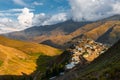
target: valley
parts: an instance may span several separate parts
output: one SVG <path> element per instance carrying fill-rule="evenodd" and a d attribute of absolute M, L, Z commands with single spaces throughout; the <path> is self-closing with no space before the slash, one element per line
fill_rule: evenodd
<path fill-rule="evenodd" d="M 5 0 L 0 0 L 0 80 L 120 80 L 120 0 Z"/>
<path fill-rule="evenodd" d="M 37 80 L 74 80 L 73 78 L 77 79 L 86 80 L 89 78 L 91 79 L 96 78 L 97 80 L 101 80 L 102 79 L 98 76 L 101 76 L 106 79 L 103 75 L 104 74 L 104 70 L 102 66 L 103 64 L 101 59 L 100 63 L 96 62 L 98 60 L 99 62 L 99 57 L 100 57 L 105 54 L 108 54 L 109 50 L 111 51 L 110 47 L 120 39 L 120 23 L 119 19 L 120 17 L 119 15 L 115 15 L 105 19 L 100 20 L 93 22 L 88 21 L 84 22 L 75 22 L 71 20 L 53 25 L 41 26 L 32 27 L 22 31 L 14 32 L 5 34 L 1 34 L 0 39 L 0 76 L 0 80 L 12 80 L 13 78 L 16 80 L 27 80 L 32 79 Z M 99 69 L 103 69 L 103 73 L 99 74 Z M 116 68 L 118 69 L 118 73 L 116 74 L 119 74 L 119 66 Z M 97 77 L 93 75 L 93 74 L 97 73 Z M 98 66 L 96 67 L 92 69 L 91 67 L 95 67 L 93 66 Z M 86 76 L 84 75 L 88 74 L 85 78 L 82 76 Z M 111 55 L 113 55 L 114 51 L 113 52 L 113 53 L 110 52 Z M 115 60 L 119 60 L 117 58 L 116 56 Z M 80 73 L 84 70 L 86 70 L 84 72 Z M 113 75 L 111 73 L 111 71 L 109 75 Z M 67 79 L 67 77 L 71 78 Z M 111 56 L 110 59 L 112 59 Z M 72 77 L 69 76 L 74 76 Z"/>

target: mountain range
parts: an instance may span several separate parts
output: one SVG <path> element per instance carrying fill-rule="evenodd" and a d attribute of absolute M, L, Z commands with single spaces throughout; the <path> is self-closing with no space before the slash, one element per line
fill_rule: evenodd
<path fill-rule="evenodd" d="M 81 38 L 90 38 L 95 40 L 96 41 L 108 44 L 114 44 L 120 37 L 120 15 L 115 15 L 104 19 L 93 22 L 88 21 L 76 22 L 75 22 L 71 20 L 61 23 L 55 24 L 56 25 L 39 26 L 35 26 L 22 31 L 14 32 L 6 34 L 2 34 L 10 38 L 20 40 L 35 42 L 45 44 L 58 48 L 64 48 L 69 46 L 67 44 L 72 41 L 74 41 Z"/>

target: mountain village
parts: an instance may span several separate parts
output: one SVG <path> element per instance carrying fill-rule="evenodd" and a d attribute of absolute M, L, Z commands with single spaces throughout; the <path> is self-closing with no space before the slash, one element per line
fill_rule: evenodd
<path fill-rule="evenodd" d="M 80 64 L 84 64 L 86 62 L 91 62 L 92 61 L 107 50 L 108 48 L 108 46 L 104 44 L 97 42 L 93 41 L 95 40 L 89 39 L 82 39 L 78 41 L 71 46 L 70 47 L 68 50 L 70 51 L 70 53 L 72 56 L 71 61 L 70 59 L 69 64 L 66 65 L 66 69 L 71 69 L 76 65 L 80 63 Z"/>

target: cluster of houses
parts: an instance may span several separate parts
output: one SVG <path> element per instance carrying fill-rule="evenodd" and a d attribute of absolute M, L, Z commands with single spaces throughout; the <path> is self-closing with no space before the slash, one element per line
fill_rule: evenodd
<path fill-rule="evenodd" d="M 66 69 L 70 69 L 74 67 L 74 66 L 82 61 L 87 60 L 87 61 L 91 61 L 106 51 L 108 48 L 107 46 L 101 43 L 95 42 L 94 40 L 90 39 L 82 39 L 80 40 L 72 45 L 72 47 L 71 45 L 69 49 L 71 56 L 72 54 L 72 57 L 69 63 L 69 64 L 66 65 Z"/>

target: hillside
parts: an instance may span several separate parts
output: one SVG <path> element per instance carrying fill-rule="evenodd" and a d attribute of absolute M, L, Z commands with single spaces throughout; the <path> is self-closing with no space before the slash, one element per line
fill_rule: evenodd
<path fill-rule="evenodd" d="M 34 40 L 32 41 L 42 42 L 43 40 L 47 40 L 49 37 L 50 36 L 56 36 L 56 34 L 58 34 L 63 35 L 68 34 L 79 28 L 79 27 L 89 23 L 91 22 L 75 22 L 71 20 L 69 20 L 62 23 L 60 23 L 53 25 L 39 26 L 34 26 L 25 30 L 22 31 L 14 32 L 6 34 L 5 35 L 11 38 L 22 40 L 30 40 L 31 41 L 30 39 Z M 41 40 L 40 40 L 41 38 L 45 38 Z M 40 41 L 36 40 L 39 39 Z"/>
<path fill-rule="evenodd" d="M 22 72 L 26 73 L 24 74 L 29 74 L 33 72 L 34 71 L 36 66 L 34 62 L 28 58 L 30 58 L 30 56 L 25 53 L 14 48 L 9 47 L 1 45 L 0 46 L 0 75 L 8 75 L 6 74 L 15 75 L 22 75 Z"/>
<path fill-rule="evenodd" d="M 81 38 L 87 38 L 85 37 L 93 39 L 99 42 L 110 44 L 114 44 L 120 37 L 120 31 L 119 27 L 120 23 L 120 15 L 115 15 L 104 19 L 93 22 L 75 22 L 71 20 L 61 23 L 56 24 L 54 25 L 42 26 L 32 27 L 28 29 L 22 31 L 9 33 L 7 34 L 2 34 L 4 35 L 11 38 L 21 40 L 30 41 L 44 44 L 49 45 L 55 47 L 64 49 L 64 48 L 68 47 L 67 43 L 71 41 L 72 39 L 73 41 Z"/>
<path fill-rule="evenodd" d="M 10 47 L 12 47 L 22 51 L 28 54 L 37 53 L 42 53 L 46 55 L 51 56 L 56 55 L 56 52 L 60 51 L 59 50 L 46 45 L 38 44 L 33 42 L 32 44 L 32 42 L 28 42 L 16 40 L 14 40 L 1 36 L 0 37 L 0 44 Z"/>
<path fill-rule="evenodd" d="M 92 30 L 85 33 L 83 37 L 86 37 L 91 38 L 100 42 L 105 43 L 110 43 L 111 44 L 116 42 L 120 37 L 119 26 L 120 28 L 119 24 L 120 26 L 120 21 L 109 21 L 107 22 L 106 22 L 98 27 Z M 119 30 L 116 30 L 117 29 Z"/>
<path fill-rule="evenodd" d="M 66 37 L 66 35 L 70 34 L 70 33 L 75 31 L 76 30 L 80 27 L 85 25 L 92 22 L 87 21 L 89 22 L 85 21 L 87 22 L 75 22 L 71 20 L 69 20 L 62 23 L 60 23 L 53 25 L 39 26 L 35 26 L 22 31 L 14 32 L 6 34 L 3 34 L 6 36 L 13 39 L 22 40 L 35 42 L 39 43 L 43 43 L 42 42 L 46 44 L 46 42 L 50 43 L 51 42 L 52 43 L 48 45 L 52 45 L 55 44 L 54 47 L 60 47 L 58 46 L 62 47 L 60 46 L 64 47 L 62 45 L 69 40 L 69 37 Z M 63 39 L 65 40 L 61 40 L 61 38 Z M 48 42 L 49 40 L 50 42 Z"/>
<path fill-rule="evenodd" d="M 48 61 L 54 58 L 52 57 L 59 55 L 61 52 L 61 50 L 54 48 L 53 48 L 49 46 L 35 43 L 21 41 L 17 40 L 13 40 L 5 37 L 4 36 L 0 36 L 0 75 L 20 75 L 26 74 L 27 75 L 36 74 L 35 71 L 37 70 L 43 72 L 44 72 L 47 66 L 46 67 L 47 62 L 50 62 Z M 2 76 L 0 76 L 1 79 Z M 39 64 L 39 68 L 38 66 Z M 46 56 L 48 57 L 45 57 Z"/>
<path fill-rule="evenodd" d="M 119 80 L 120 78 L 119 74 L 120 76 L 120 50 L 119 52 L 120 48 L 120 39 L 117 43 L 107 50 L 107 51 L 97 58 L 92 62 L 88 65 L 83 67 L 78 66 L 80 65 L 76 66 L 76 68 L 74 70 L 67 72 L 62 76 L 60 76 L 53 80 Z"/>

